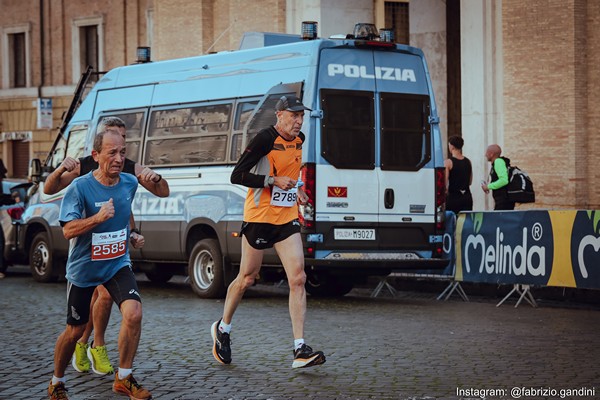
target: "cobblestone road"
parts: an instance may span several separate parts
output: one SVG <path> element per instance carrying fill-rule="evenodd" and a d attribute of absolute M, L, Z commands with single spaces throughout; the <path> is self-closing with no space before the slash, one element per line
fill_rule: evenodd
<path fill-rule="evenodd" d="M 140 281 L 144 307 L 143 333 L 134 368 L 135 377 L 154 393 L 154 399 L 342 399 L 443 399 L 476 398 L 474 390 L 497 389 L 487 399 L 510 399 L 512 387 L 545 388 L 549 395 L 522 395 L 522 399 L 559 398 L 561 389 L 587 388 L 589 396 L 564 396 L 568 398 L 600 398 L 600 311 L 596 309 L 551 307 L 532 308 L 527 305 L 495 307 L 495 302 L 482 300 L 465 303 L 457 299 L 437 302 L 432 295 L 415 294 L 396 298 L 370 298 L 351 294 L 343 298 L 324 300 L 309 298 L 306 334 L 307 343 L 326 352 L 328 362 L 320 367 L 292 371 L 292 340 L 285 289 L 253 287 L 236 312 L 232 337 L 233 363 L 227 367 L 216 363 L 212 357 L 209 327 L 222 313 L 223 301 L 199 299 L 180 281 L 163 287 Z M 43 399 L 52 373 L 53 345 L 65 322 L 65 283 L 41 284 L 34 282 L 24 270 L 13 272 L 9 269 L 8 276 L 0 282 L 0 399 Z M 69 365 L 67 375 L 70 399 L 119 399 L 111 390 L 112 377 L 77 373 Z M 114 306 L 107 334 L 109 354 L 116 367 L 118 358 L 116 346 L 120 315 Z"/>

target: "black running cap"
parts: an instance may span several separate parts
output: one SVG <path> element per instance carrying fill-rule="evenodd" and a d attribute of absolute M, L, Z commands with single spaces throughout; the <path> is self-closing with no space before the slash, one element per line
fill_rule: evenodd
<path fill-rule="evenodd" d="M 301 101 L 297 96 L 293 95 L 284 95 L 277 102 L 275 107 L 276 111 L 285 111 L 283 110 L 289 111 L 296 112 L 305 110 L 312 111 L 312 110 L 304 106 Z"/>

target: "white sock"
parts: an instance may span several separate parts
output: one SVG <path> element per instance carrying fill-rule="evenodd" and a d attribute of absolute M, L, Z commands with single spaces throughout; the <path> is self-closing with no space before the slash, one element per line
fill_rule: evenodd
<path fill-rule="evenodd" d="M 296 350 L 300 348 L 304 343 L 304 339 L 302 338 L 298 339 L 295 339 L 294 342 L 294 350 Z"/>
<path fill-rule="evenodd" d="M 52 380 L 52 385 L 55 385 L 59 383 L 59 382 L 66 383 L 66 377 L 59 378 L 53 375 Z"/>
<path fill-rule="evenodd" d="M 225 324 L 222 319 L 221 321 L 218 328 L 221 333 L 230 333 L 232 326 L 232 324 Z"/>
<path fill-rule="evenodd" d="M 121 380 L 126 378 L 132 373 L 132 369 L 127 369 L 119 367 L 118 370 L 118 375 Z"/>

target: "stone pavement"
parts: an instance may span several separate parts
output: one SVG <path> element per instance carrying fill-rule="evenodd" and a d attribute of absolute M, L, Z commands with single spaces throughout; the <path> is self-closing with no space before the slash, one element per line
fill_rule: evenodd
<path fill-rule="evenodd" d="M 516 309 L 510 304 L 495 308 L 495 301 L 481 299 L 465 303 L 456 298 L 445 302 L 435 301 L 435 295 L 418 293 L 373 299 L 353 293 L 340 299 L 309 299 L 305 337 L 312 347 L 326 351 L 327 363 L 322 366 L 301 370 L 292 370 L 292 340 L 285 289 L 258 286 L 249 292 L 236 313 L 232 335 L 233 364 L 226 366 L 216 363 L 211 354 L 210 324 L 222 314 L 223 300 L 205 300 L 197 298 L 188 286 L 175 279 L 175 283 L 160 286 L 142 281 L 140 286 L 144 307 L 143 333 L 134 368 L 135 377 L 153 393 L 155 399 L 261 399 L 353 399 L 438 399 L 481 398 L 482 390 L 496 390 L 485 394 L 487 399 L 511 399 L 512 387 L 536 390 L 522 393 L 520 399 L 560 398 L 560 389 L 565 398 L 600 399 L 600 310 L 588 307 L 570 308 L 544 305 L 536 309 L 523 305 Z M 9 268 L 6 278 L 0 281 L 0 399 L 46 399 L 46 387 L 52 375 L 54 343 L 65 324 L 65 283 L 38 284 L 22 269 L 18 271 Z M 69 365 L 67 375 L 70 399 L 121 399 L 111 391 L 112 377 L 77 373 Z M 114 365 L 118 365 L 117 340 L 120 315 L 114 306 L 107 334 L 109 353 Z M 586 388 L 588 396 L 566 396 L 564 390 Z"/>

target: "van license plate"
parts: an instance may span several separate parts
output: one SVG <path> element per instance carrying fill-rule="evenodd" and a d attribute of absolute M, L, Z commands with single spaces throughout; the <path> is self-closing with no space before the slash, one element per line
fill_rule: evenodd
<path fill-rule="evenodd" d="M 340 228 L 338 229 L 334 229 L 334 240 L 376 240 L 375 233 L 375 229 L 352 229 Z"/>

